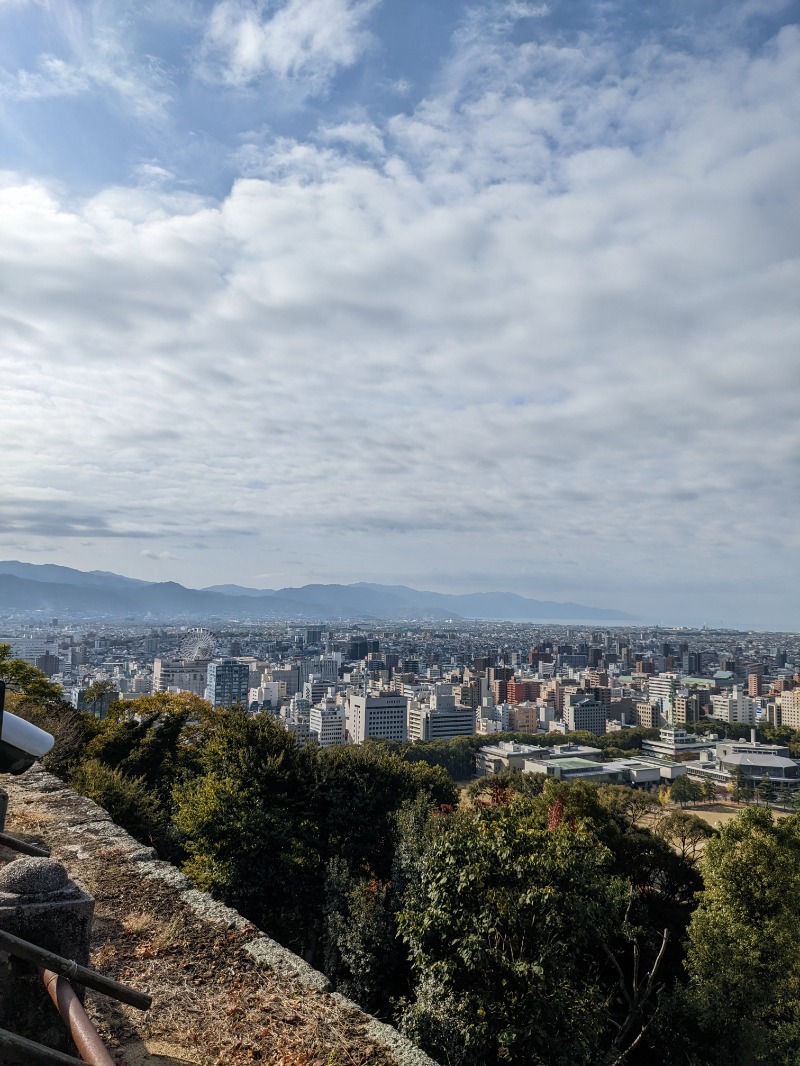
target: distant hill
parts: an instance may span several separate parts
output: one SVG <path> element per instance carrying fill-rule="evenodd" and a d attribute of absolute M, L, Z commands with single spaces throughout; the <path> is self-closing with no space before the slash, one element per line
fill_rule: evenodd
<path fill-rule="evenodd" d="M 150 582 L 130 578 L 104 571 L 95 571 L 85 572 L 71 568 L 53 564 L 32 564 L 15 561 L 0 561 L 0 575 L 4 574 L 42 583 L 75 585 L 85 587 L 92 586 L 111 589 L 118 589 L 149 586 Z"/>
<path fill-rule="evenodd" d="M 50 564 L 39 565 L 0 561 L 0 617 L 25 617 L 38 613 L 79 618 L 105 618 L 134 617 L 156 621 L 189 621 L 236 620 L 240 621 L 366 619 L 487 619 L 529 621 L 634 621 L 632 616 L 616 610 L 563 602 L 534 600 L 511 593 L 496 592 L 453 595 L 371 583 L 339 584 L 311 584 L 295 588 L 253 589 L 235 585 L 212 586 L 202 589 L 190 589 L 174 582 L 151 583 L 101 571 L 86 572 Z"/>
<path fill-rule="evenodd" d="M 258 589 L 250 588 L 233 584 L 222 584 L 205 587 L 200 591 L 209 592 L 215 592 L 231 596 L 261 597 L 267 595 L 273 595 L 276 590 L 268 589 Z"/>

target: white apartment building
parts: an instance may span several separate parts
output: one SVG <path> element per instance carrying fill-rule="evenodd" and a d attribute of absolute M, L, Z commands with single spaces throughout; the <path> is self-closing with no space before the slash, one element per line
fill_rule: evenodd
<path fill-rule="evenodd" d="M 345 743 L 346 726 L 344 705 L 336 703 L 335 699 L 327 699 L 311 707 L 309 714 L 309 728 L 311 736 L 316 738 L 320 746 L 324 748 L 332 745 Z"/>
<path fill-rule="evenodd" d="M 733 686 L 731 695 L 726 693 L 711 696 L 712 716 L 717 719 L 730 723 L 754 724 L 755 720 L 755 701 L 745 694 L 740 686 Z"/>
<path fill-rule="evenodd" d="M 506 702 L 495 706 L 491 697 L 485 697 L 477 712 L 476 725 L 475 731 L 480 734 L 489 734 L 505 732 L 509 730 L 509 706 Z"/>
<path fill-rule="evenodd" d="M 777 701 L 780 707 L 780 723 L 793 729 L 800 729 L 800 687 L 794 689 L 785 691 L 780 694 Z"/>
<path fill-rule="evenodd" d="M 268 704 L 273 710 L 278 707 L 281 696 L 285 696 L 285 684 L 279 682 L 263 681 L 260 685 L 249 689 L 249 702 L 251 706 L 255 703 L 261 708 Z"/>
<path fill-rule="evenodd" d="M 354 693 L 348 695 L 346 709 L 346 734 L 348 743 L 361 744 L 368 738 L 405 741 L 407 737 L 407 715 L 408 699 L 394 692 L 381 691 L 379 695 L 358 695 Z"/>
<path fill-rule="evenodd" d="M 671 721 L 671 696 L 678 686 L 680 675 L 673 672 L 668 672 L 649 677 L 647 681 L 647 699 L 658 704 L 658 709 L 664 717 Z"/>

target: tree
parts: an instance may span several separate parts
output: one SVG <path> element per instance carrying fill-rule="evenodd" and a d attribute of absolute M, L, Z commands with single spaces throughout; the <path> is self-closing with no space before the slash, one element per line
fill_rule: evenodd
<path fill-rule="evenodd" d="M 410 884 L 399 920 L 401 934 L 408 945 L 416 977 L 414 995 L 402 1021 L 406 1030 L 442 1061 L 464 1064 L 594 1063 L 605 1023 L 604 948 L 625 913 L 625 886 L 610 873 L 611 855 L 586 824 L 562 822 L 548 830 L 539 813 L 520 800 L 508 805 L 461 812 L 432 824 L 414 884 Z"/>
<path fill-rule="evenodd" d="M 731 1066 L 760 1066 L 798 1061 L 800 1054 L 800 912 L 795 904 L 800 894 L 800 819 L 793 817 L 774 820 L 770 810 L 748 807 L 707 843 L 703 863 L 705 887 L 689 927 L 689 943 L 686 965 L 689 980 L 683 1007 L 694 1019 L 707 1044 L 700 1052 L 702 1062 Z"/>
<path fill-rule="evenodd" d="M 202 773 L 175 788 L 176 821 L 189 857 L 183 868 L 197 885 L 233 907 L 302 954 L 314 943 L 313 923 L 309 917 L 316 914 L 321 898 L 322 870 L 318 846 L 318 828 L 314 825 L 308 787 L 310 751 L 298 748 L 292 736 L 269 715 L 249 716 L 239 708 L 218 712 L 219 723 L 203 745 L 200 755 Z"/>
<path fill-rule="evenodd" d="M 417 742 L 403 746 L 398 753 L 405 761 L 423 761 L 431 765 L 438 765 L 445 769 L 454 780 L 469 780 L 475 773 L 475 747 L 471 737 L 458 737 L 450 740 L 434 740 Z"/>
<path fill-rule="evenodd" d="M 737 765 L 732 769 L 728 786 L 732 801 L 736 803 L 742 802 L 744 795 L 744 776 L 740 766 Z"/>
<path fill-rule="evenodd" d="M 8 690 L 19 695 L 18 706 L 23 706 L 27 701 L 42 706 L 58 706 L 64 702 L 61 687 L 51 682 L 44 673 L 25 661 L 11 656 L 11 646 L 6 643 L 0 643 L 0 680 L 4 681 Z"/>
<path fill-rule="evenodd" d="M 146 844 L 158 846 L 165 834 L 167 817 L 157 796 L 147 786 L 142 778 L 127 777 L 117 769 L 112 769 L 93 758 L 83 762 L 74 773 L 70 783 L 75 790 L 93 800 L 106 810 L 114 821 L 138 840 Z"/>
<path fill-rule="evenodd" d="M 713 802 L 716 798 L 716 786 L 714 780 L 708 777 L 704 777 L 701 783 L 703 799 L 709 802 Z"/>
<path fill-rule="evenodd" d="M 336 980 L 350 988 L 366 978 L 358 973 L 370 951 L 376 951 L 375 967 L 379 966 L 394 919 L 390 912 L 391 893 L 369 887 L 389 885 L 394 855 L 393 815 L 405 802 L 420 799 L 428 808 L 457 803 L 458 790 L 442 767 L 405 762 L 381 745 L 299 749 L 291 735 L 270 715 L 251 716 L 236 708 L 215 713 L 199 747 L 197 776 L 175 786 L 176 820 L 189 858 L 184 868 L 197 884 L 218 896 L 312 961 L 327 961 Z M 352 921 L 347 927 L 332 917 L 335 912 Z"/>
<path fill-rule="evenodd" d="M 172 810 L 172 789 L 180 781 L 195 775 L 201 770 L 200 755 L 202 746 L 225 720 L 205 701 L 190 693 L 158 693 L 113 704 L 97 735 L 88 746 L 87 755 L 132 777 L 142 777 L 149 788 L 157 792 L 166 810 Z"/>
<path fill-rule="evenodd" d="M 111 679 L 101 679 L 92 683 L 84 692 L 84 703 L 91 713 L 97 717 L 102 719 L 106 717 L 112 696 L 116 698 L 118 690 Z"/>
<path fill-rule="evenodd" d="M 497 773 L 484 776 L 472 781 L 467 788 L 467 794 L 473 803 L 494 805 L 500 802 L 507 802 L 514 795 L 534 796 L 542 793 L 546 779 L 543 775 L 506 768 Z"/>
<path fill-rule="evenodd" d="M 338 991 L 358 1002 L 361 1007 L 370 1013 L 379 1014 L 386 1012 L 391 1001 L 403 992 L 407 973 L 398 939 L 393 901 L 393 882 L 381 880 L 363 871 L 353 872 L 344 860 L 335 858 L 329 861 L 325 882 L 324 970 Z"/>
<path fill-rule="evenodd" d="M 769 806 L 775 799 L 777 794 L 775 786 L 773 782 L 765 772 L 760 780 L 756 790 L 759 798 L 765 805 Z"/>
<path fill-rule="evenodd" d="M 595 785 L 547 781 L 542 795 L 528 799 L 516 795 L 502 805 L 462 809 L 447 817 L 434 817 L 424 829 L 413 819 L 397 853 L 406 887 L 399 919 L 400 931 L 409 944 L 414 971 L 413 996 L 403 1015 L 403 1026 L 440 1061 L 464 1066 L 474 1063 L 598 1063 L 627 1061 L 632 1047 L 642 1045 L 659 1008 L 662 982 L 671 980 L 682 958 L 680 943 L 700 877 L 672 848 L 611 803 L 602 803 Z"/>
<path fill-rule="evenodd" d="M 46 769 L 64 778 L 84 758 L 87 745 L 100 726 L 92 716 L 76 709 L 64 699 L 61 687 L 55 684 L 41 671 L 22 660 L 11 657 L 9 644 L 0 644 L 0 679 L 6 683 L 6 709 L 29 721 L 53 735 L 55 742 L 54 747 L 42 761 Z"/>
<path fill-rule="evenodd" d="M 706 822 L 694 815 L 681 811 L 673 811 L 659 822 L 655 831 L 658 836 L 669 844 L 680 856 L 685 861 L 695 865 L 708 839 L 714 835 L 714 831 Z"/>
<path fill-rule="evenodd" d="M 703 795 L 700 783 L 685 774 L 673 780 L 669 793 L 670 799 L 673 803 L 678 803 L 683 807 L 687 802 L 696 803 L 700 801 Z"/>
<path fill-rule="evenodd" d="M 642 818 L 655 812 L 659 805 L 658 798 L 651 793 L 621 785 L 604 785 L 599 788 L 598 799 L 608 810 L 618 815 L 632 826 L 640 822 Z"/>
<path fill-rule="evenodd" d="M 387 879 L 390 875 L 393 856 L 392 821 L 394 813 L 406 802 L 425 794 L 429 807 L 454 806 L 458 799 L 458 790 L 444 769 L 421 762 L 407 762 L 387 751 L 382 745 L 365 744 L 357 746 L 333 746 L 316 752 L 311 767 L 310 796 L 319 830 L 319 844 L 323 861 L 342 857 L 354 868 L 366 868 L 379 879 Z"/>

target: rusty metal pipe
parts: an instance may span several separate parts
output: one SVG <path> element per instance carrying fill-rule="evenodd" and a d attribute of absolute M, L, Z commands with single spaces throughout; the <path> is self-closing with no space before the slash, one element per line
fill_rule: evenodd
<path fill-rule="evenodd" d="M 14 1058 L 39 1066 L 51 1066 L 55 1064 L 59 1066 L 84 1066 L 81 1060 L 55 1050 L 8 1031 L 0 1028 L 0 1063 L 9 1061 L 6 1052 Z"/>
<path fill-rule="evenodd" d="M 58 974 L 40 966 L 38 969 L 49 995 L 66 1025 L 83 1061 L 94 1066 L 115 1066 L 114 1061 L 102 1041 L 69 982 Z"/>
<path fill-rule="evenodd" d="M 133 1006 L 141 1010 L 148 1010 L 152 1002 L 151 997 L 128 987 L 91 969 L 24 940 L 0 929 L 0 950 L 46 968 L 115 999 Z"/>

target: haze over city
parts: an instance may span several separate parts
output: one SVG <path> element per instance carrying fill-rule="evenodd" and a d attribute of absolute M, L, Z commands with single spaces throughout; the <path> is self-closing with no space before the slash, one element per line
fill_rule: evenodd
<path fill-rule="evenodd" d="M 343 0 L 140 3 L 0 2 L 0 247 L 2 367 L 0 558 L 101 570 L 199 588 L 224 583 L 277 589 L 310 583 L 371 581 L 453 593 L 500 590 L 624 611 L 652 623 L 800 630 L 798 447 L 800 80 L 800 4 L 779 0 L 638 4 Z"/>

